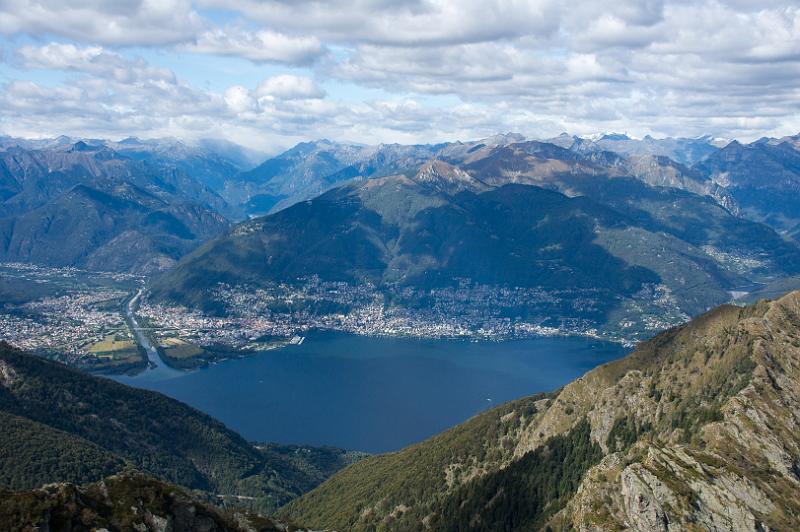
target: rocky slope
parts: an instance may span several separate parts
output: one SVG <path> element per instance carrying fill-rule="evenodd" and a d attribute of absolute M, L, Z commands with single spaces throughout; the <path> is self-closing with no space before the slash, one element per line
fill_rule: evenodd
<path fill-rule="evenodd" d="M 709 530 L 796 530 L 800 525 L 800 293 L 796 291 L 777 300 L 745 307 L 723 306 L 642 344 L 627 358 L 599 367 L 554 393 L 518 400 L 483 414 L 439 436 L 396 453 L 371 458 L 347 468 L 310 493 L 291 503 L 283 513 L 310 526 L 345 530 L 630 530 L 645 531 Z"/>
<path fill-rule="evenodd" d="M 80 486 L 69 484 L 50 484 L 38 489 L 14 492 L 0 488 L 0 520 L 8 532 L 46 531 L 68 531 L 97 530 L 155 532 L 285 532 L 300 530 L 291 525 L 253 514 L 241 512 L 225 513 L 201 501 L 179 488 L 139 474 L 127 473 L 106 478 L 96 483 Z"/>

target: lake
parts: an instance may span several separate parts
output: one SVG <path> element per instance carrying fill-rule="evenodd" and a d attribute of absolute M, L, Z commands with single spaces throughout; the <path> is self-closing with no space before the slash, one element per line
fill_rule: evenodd
<path fill-rule="evenodd" d="M 119 382 L 164 393 L 208 413 L 251 441 L 325 445 L 375 452 L 395 450 L 434 435 L 494 405 L 535 393 L 556 389 L 598 365 L 623 356 L 627 350 L 619 345 L 580 338 L 559 337 L 522 339 L 501 342 L 367 337 L 322 331 L 308 335 L 304 343 L 224 362 L 194 372 L 153 371 L 130 377 L 115 377 Z"/>

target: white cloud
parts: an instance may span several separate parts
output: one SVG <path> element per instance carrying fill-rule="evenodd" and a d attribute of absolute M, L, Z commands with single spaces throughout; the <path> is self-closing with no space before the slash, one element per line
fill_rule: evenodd
<path fill-rule="evenodd" d="M 308 64 L 325 54 L 325 49 L 319 40 L 314 36 L 294 37 L 273 31 L 265 30 L 253 32 L 234 27 L 211 29 L 200 34 L 194 42 L 183 45 L 182 48 L 192 52 L 241 57 L 257 63 L 271 63 Z"/>
<path fill-rule="evenodd" d="M 713 134 L 751 138 L 767 133 L 784 134 L 797 127 L 800 104 L 800 7 L 792 0 L 622 0 L 565 2 L 554 0 L 203 0 L 73 1 L 0 0 L 0 33 L 31 35 L 20 48 L 10 39 L 5 54 L 15 67 L 79 72 L 51 89 L 25 82 L 24 70 L 0 97 L 0 117 L 5 128 L 46 129 L 54 124 L 139 134 L 145 126 L 173 134 L 193 135 L 194 128 L 208 128 L 255 142 L 272 142 L 324 136 L 354 140 L 419 141 L 488 134 L 501 130 L 518 130 L 531 136 L 615 129 L 638 134 Z M 246 58 L 255 65 L 239 80 L 235 67 L 205 55 Z M 146 56 L 156 64 L 163 58 L 176 72 L 139 60 L 127 46 L 157 47 Z M 224 8 L 226 25 L 217 24 L 204 8 Z M 172 55 L 177 51 L 194 53 L 185 66 Z M 61 100 L 48 106 L 47 97 Z M 221 78 L 231 86 L 219 88 Z M 252 80 L 267 76 L 259 85 Z"/>
<path fill-rule="evenodd" d="M 275 30 L 263 29 L 254 32 L 238 26 L 219 27 L 197 13 L 190 0 L 74 0 L 66 2 L 55 0 L 1 0 L 0 5 L 0 33 L 7 35 L 55 35 L 83 43 L 117 46 L 155 46 L 176 45 L 188 51 L 226 56 L 237 56 L 259 63 L 306 64 L 325 54 L 325 48 L 317 37 L 305 35 L 291 36 Z"/>
<path fill-rule="evenodd" d="M 252 98 L 248 89 L 239 85 L 228 87 L 225 93 L 224 98 L 227 105 L 234 113 L 243 113 L 255 110 L 256 104 L 255 100 Z"/>
<path fill-rule="evenodd" d="M 0 4 L 0 32 L 8 35 L 24 33 L 35 35 L 42 34 L 57 35 L 83 42 L 120 45 L 160 45 L 180 42 L 192 37 L 202 26 L 201 18 L 192 7 L 190 0 L 69 0 L 3 0 Z"/>
<path fill-rule="evenodd" d="M 642 25 L 630 24 L 624 20 L 606 12 L 594 20 L 575 37 L 578 45 L 585 49 L 593 49 L 597 47 L 614 47 L 618 46 L 634 48 L 647 46 L 655 42 L 663 40 L 667 37 L 664 24 L 652 25 Z"/>
<path fill-rule="evenodd" d="M 286 100 L 303 99 L 319 99 L 324 97 L 325 93 L 313 80 L 307 77 L 285 74 L 268 78 L 262 81 L 256 91 L 257 98 L 265 98 Z"/>
<path fill-rule="evenodd" d="M 111 52 L 100 46 L 81 47 L 71 44 L 51 43 L 40 47 L 30 46 L 21 47 L 17 51 L 17 55 L 22 67 L 30 69 L 47 69 L 77 71 L 103 78 L 113 79 L 120 83 L 152 82 L 158 80 L 174 83 L 176 78 L 170 70 L 151 66 L 141 59 L 129 60 L 116 53 Z"/>
<path fill-rule="evenodd" d="M 335 0 L 323 2 L 315 0 L 201 0 L 202 5 L 237 10 L 250 19 L 268 27 L 307 33 L 338 42 L 352 42 L 398 46 L 418 46 L 474 43 L 534 34 L 547 34 L 557 29 L 562 2 L 555 0 L 461 0 L 457 1 L 435 0 Z"/>

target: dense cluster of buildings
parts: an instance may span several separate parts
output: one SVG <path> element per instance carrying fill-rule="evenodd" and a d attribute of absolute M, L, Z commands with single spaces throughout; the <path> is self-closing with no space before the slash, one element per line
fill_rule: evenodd
<path fill-rule="evenodd" d="M 130 274 L 91 272 L 69 267 L 59 268 L 22 263 L 1 263 L 0 270 L 7 290 L 18 292 L 12 301 L 0 301 L 0 338 L 18 347 L 31 351 L 49 354 L 65 362 L 72 363 L 89 354 L 90 347 L 112 334 L 129 337 L 129 332 L 120 309 L 121 302 L 129 293 L 128 287 L 140 282 L 140 278 Z"/>
<path fill-rule="evenodd" d="M 212 306 L 218 309 L 217 317 L 179 306 L 145 303 L 138 312 L 159 335 L 175 336 L 198 345 L 223 345 L 241 349 L 270 338 L 289 337 L 311 329 L 334 330 L 369 336 L 407 336 L 437 338 L 503 339 L 527 336 L 562 335 L 579 335 L 604 338 L 627 343 L 638 334 L 683 322 L 686 316 L 673 308 L 675 303 L 663 287 L 654 287 L 642 296 L 644 300 L 631 303 L 650 323 L 620 321 L 617 330 L 600 331 L 595 316 L 599 316 L 601 298 L 608 296 L 600 290 L 546 291 L 540 288 L 508 288 L 476 284 L 464 279 L 452 286 L 427 290 L 404 287 L 392 292 L 367 284 L 352 285 L 342 282 L 324 282 L 316 278 L 310 278 L 300 285 L 275 284 L 267 287 L 255 287 L 220 285 L 211 293 Z M 578 316 L 557 319 L 552 316 Z"/>
<path fill-rule="evenodd" d="M 602 304 L 609 295 L 598 289 L 548 291 L 541 288 L 512 288 L 477 284 L 465 279 L 449 286 L 424 290 L 410 287 L 381 288 L 368 284 L 323 281 L 314 276 L 294 285 L 278 283 L 264 287 L 218 285 L 210 295 L 212 306 L 219 309 L 215 316 L 180 306 L 144 301 L 136 312 L 141 323 L 155 339 L 173 337 L 198 346 L 218 346 L 230 349 L 257 349 L 267 342 L 286 340 L 311 329 L 332 330 L 370 336 L 407 336 L 435 338 L 503 339 L 528 336 L 563 335 L 583 335 L 628 343 L 632 340 L 685 321 L 689 317 L 679 310 L 669 290 L 661 285 L 654 285 L 621 304 L 614 326 L 598 327 Z M 65 359 L 85 357 L 90 346 L 112 333 L 129 334 L 120 303 L 129 295 L 132 277 L 121 275 L 118 285 L 88 287 L 77 282 L 78 288 L 59 290 L 59 295 L 43 297 L 17 305 L 0 305 L 0 337 L 22 348 L 43 352 L 58 352 Z M 15 273 L 42 282 L 81 276 L 80 270 L 45 268 L 20 264 Z"/>
<path fill-rule="evenodd" d="M 101 341 L 111 333 L 127 331 L 127 327 L 116 303 L 126 296 L 128 292 L 112 289 L 95 289 L 91 291 L 77 291 L 56 297 L 49 297 L 15 306 L 6 305 L 0 312 L 0 337 L 16 346 L 27 350 L 60 354 L 67 362 L 86 354 L 93 344 Z"/>

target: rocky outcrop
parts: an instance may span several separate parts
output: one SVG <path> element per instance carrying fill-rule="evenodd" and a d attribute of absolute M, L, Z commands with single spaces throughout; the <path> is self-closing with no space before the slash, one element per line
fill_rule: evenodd
<path fill-rule="evenodd" d="M 7 388 L 9 388 L 14 385 L 17 379 L 17 373 L 11 365 L 4 361 L 0 359 L 0 386 Z"/>
<path fill-rule="evenodd" d="M 299 530 L 292 526 L 259 516 L 245 513 L 225 514 L 174 486 L 137 474 L 130 473 L 110 477 L 102 481 L 82 487 L 69 484 L 51 484 L 40 489 L 22 492 L 11 492 L 0 490 L 0 520 L 4 525 L 4 530 L 45 532 L 89 530 L 129 530 L 143 532 L 283 532 Z"/>
<path fill-rule="evenodd" d="M 665 504 L 672 502 L 671 493 L 660 483 L 656 477 L 641 467 L 627 467 L 620 476 L 620 490 L 624 505 L 624 509 L 630 525 L 635 529 L 642 530 L 663 531 L 669 530 L 669 519 L 661 501 Z"/>
<path fill-rule="evenodd" d="M 800 525 L 800 482 L 796 466 L 800 453 L 800 323 L 800 294 L 794 293 L 775 301 L 741 309 L 730 307 L 717 310 L 691 324 L 657 338 L 633 354 L 630 359 L 593 372 L 617 381 L 598 392 L 599 401 L 584 412 L 593 426 L 592 434 L 610 455 L 586 475 L 575 497 L 552 521 L 554 528 L 571 526 L 583 530 L 613 530 L 623 527 L 639 531 L 716 530 L 790 530 Z M 611 441 L 616 431 L 607 429 L 609 418 L 625 416 L 627 427 L 645 427 L 643 431 L 623 435 L 630 445 L 622 449 Z M 614 366 L 633 363 L 638 357 L 648 365 L 619 374 Z M 535 448 L 539 438 L 529 437 L 520 442 L 524 449 Z M 580 395 L 578 383 L 568 386 L 560 395 Z"/>

